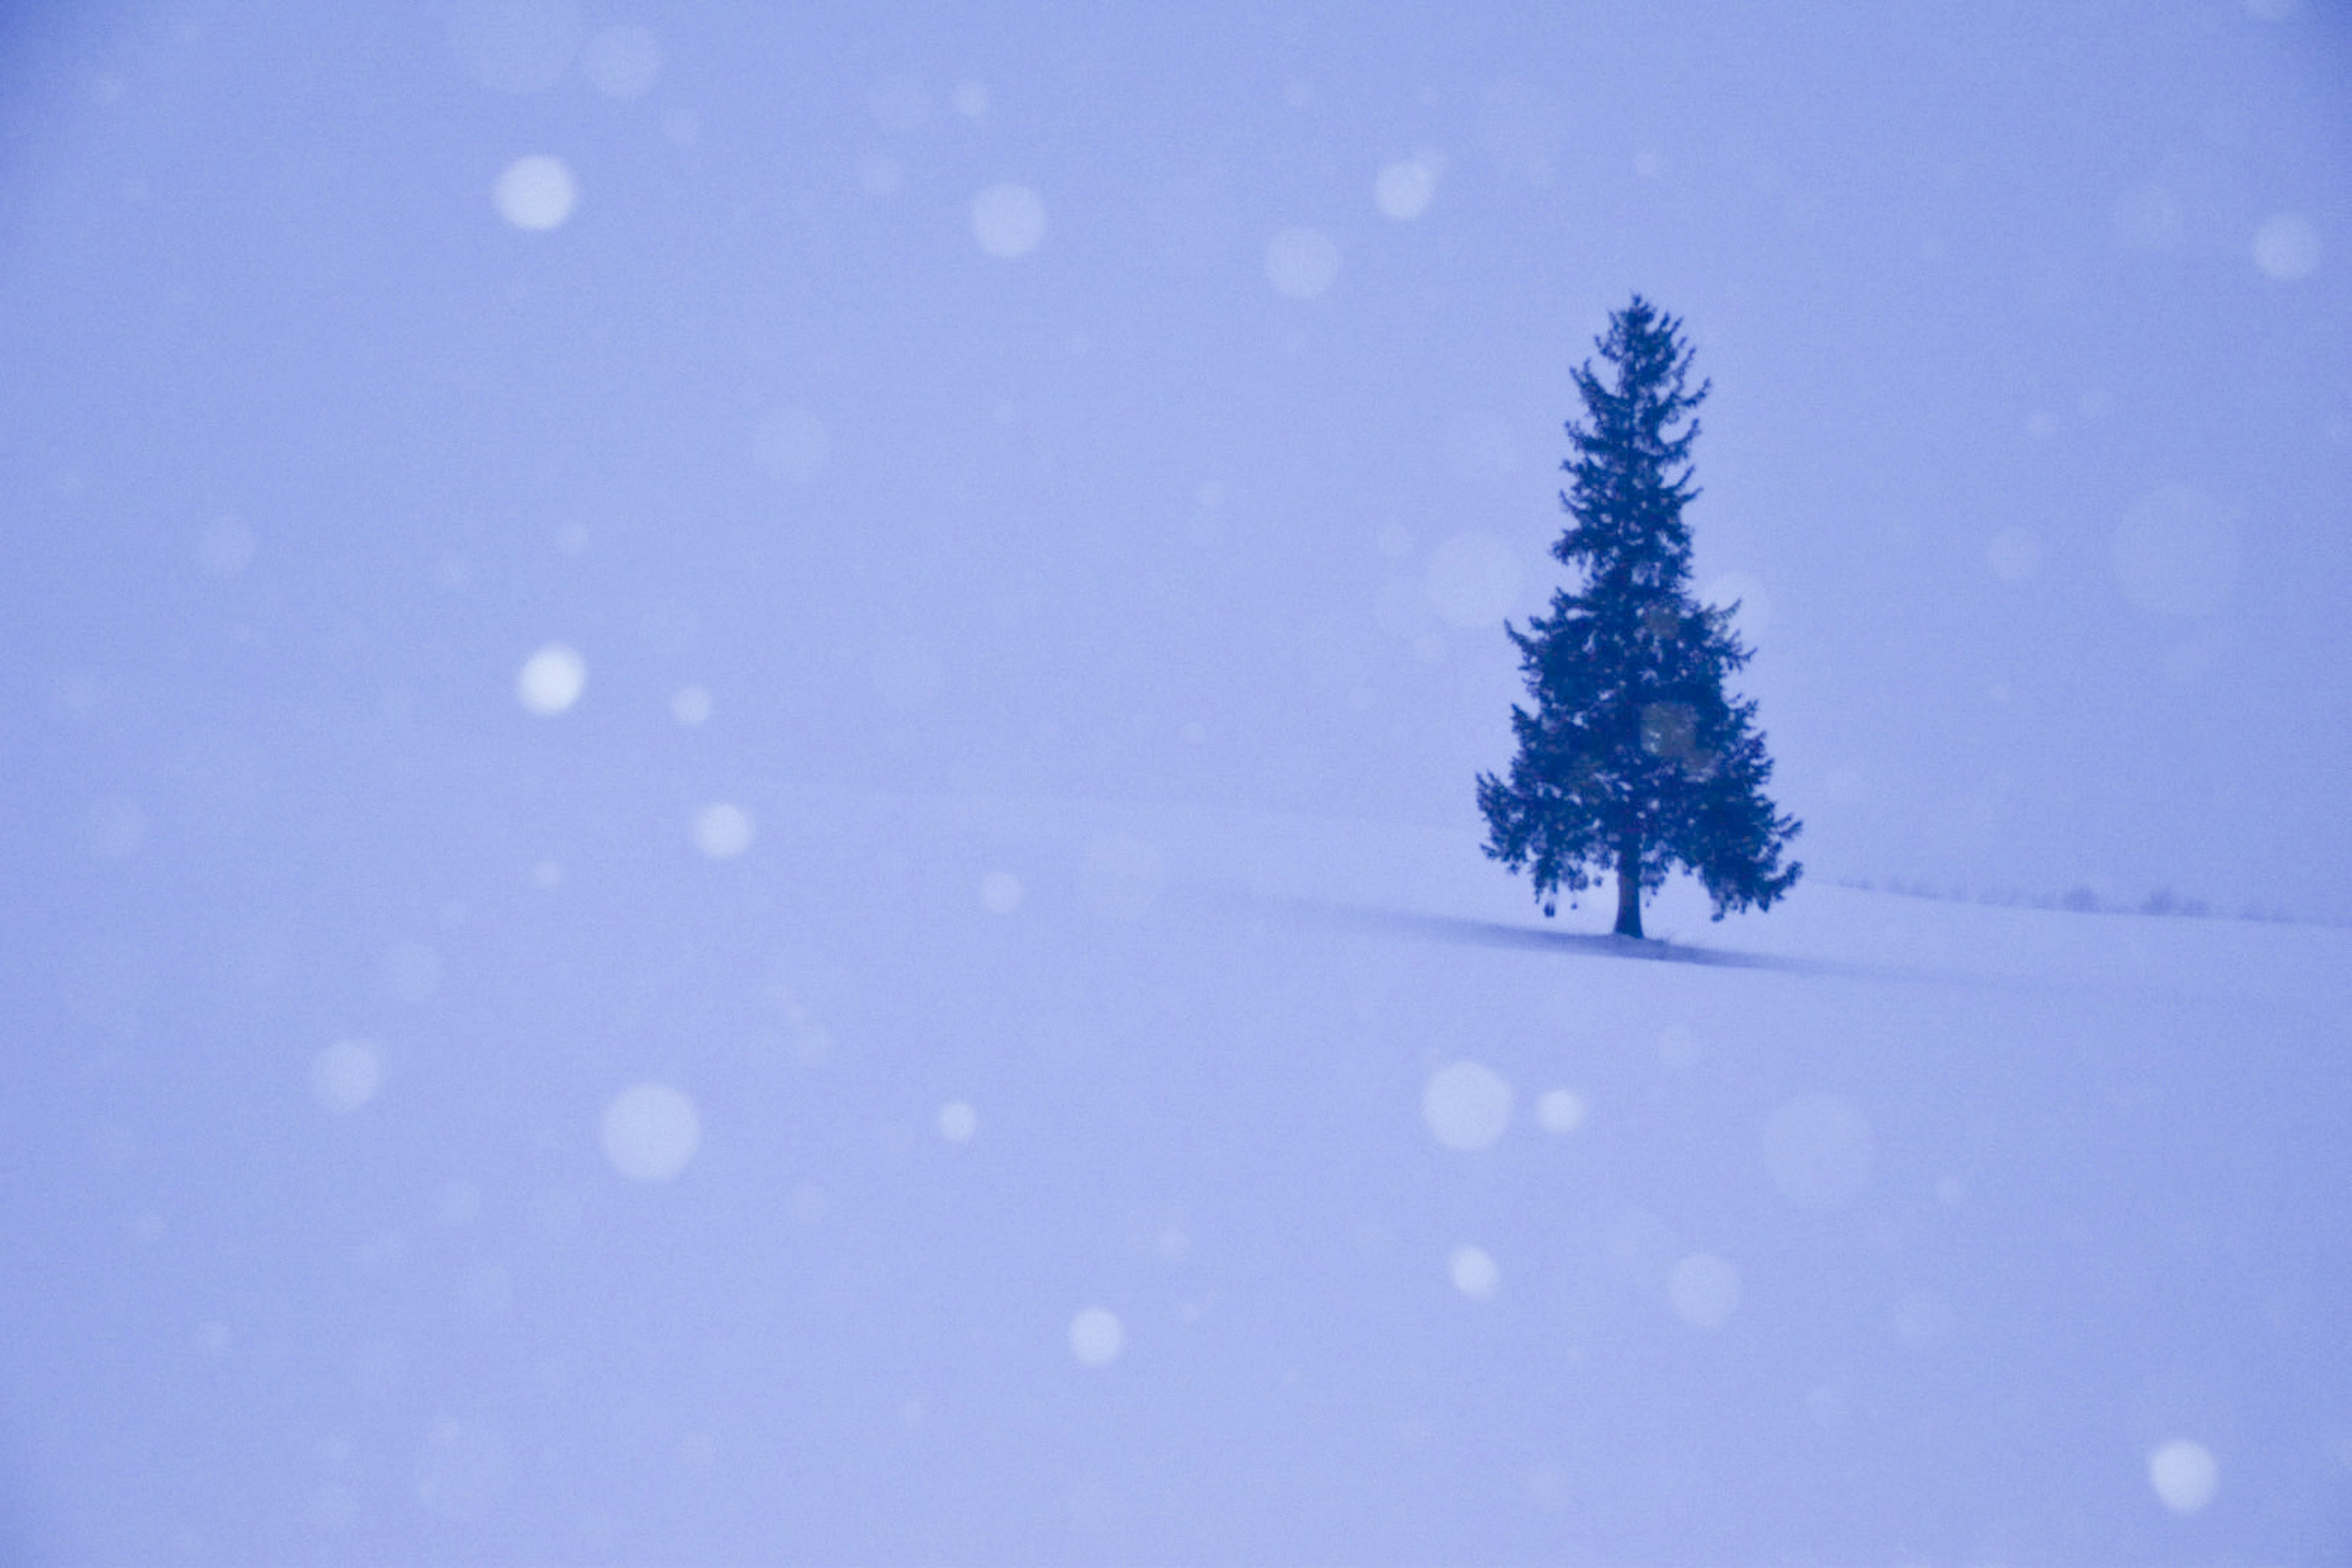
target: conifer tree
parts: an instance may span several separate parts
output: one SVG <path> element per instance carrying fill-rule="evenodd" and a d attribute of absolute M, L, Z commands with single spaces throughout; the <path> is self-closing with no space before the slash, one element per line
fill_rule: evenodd
<path fill-rule="evenodd" d="M 1683 510 L 1696 496 L 1689 454 L 1700 428 L 1694 416 L 1711 386 L 1687 384 L 1694 356 L 1678 321 L 1636 294 L 1595 342 L 1606 375 L 1589 360 L 1573 373 L 1585 416 L 1568 425 L 1570 488 L 1559 498 L 1571 521 L 1550 552 L 1578 575 L 1523 632 L 1507 625 L 1534 708 L 1512 708 L 1517 749 L 1506 781 L 1487 773 L 1477 779 L 1477 798 L 1490 832 L 1484 852 L 1515 872 L 1527 869 L 1548 917 L 1562 887 L 1574 895 L 1613 870 L 1617 879 L 1616 934 L 1640 938 L 1642 896 L 1655 891 L 1676 864 L 1696 874 L 1712 896 L 1715 915 L 1769 906 L 1795 884 L 1802 866 L 1780 858 L 1801 825 L 1777 813 L 1762 792 L 1772 772 L 1752 700 L 1727 695 L 1724 682 L 1753 656 L 1730 627 L 1735 609 L 1701 606 L 1691 595 L 1691 534 Z"/>

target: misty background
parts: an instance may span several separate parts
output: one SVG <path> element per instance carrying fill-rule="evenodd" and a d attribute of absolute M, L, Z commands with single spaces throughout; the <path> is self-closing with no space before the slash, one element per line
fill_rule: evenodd
<path fill-rule="evenodd" d="M 593 674 L 596 755 L 676 765 L 675 688 L 713 694 L 696 759 L 790 781 L 1252 804 L 1475 828 L 1468 779 L 1505 761 L 1517 674 L 1497 623 L 1544 603 L 1572 363 L 1635 289 L 1683 317 L 1715 388 L 1697 449 L 1699 577 L 1760 650 L 1749 675 L 1814 875 L 2136 903 L 2152 890 L 2341 920 L 2348 570 L 2347 25 L 2340 7 L 2211 4 L 2155 7 L 1547 7 L 1463 16 L 1274 8 L 1165 22 L 1039 7 L 988 21 L 940 12 L 377 8 L 347 15 L 157 5 L 15 17 L 6 33 L 7 588 L 20 821 L 62 868 L 95 802 L 170 839 L 419 800 L 387 772 L 540 743 L 512 718 L 504 672 L 550 637 L 578 647 Z"/>

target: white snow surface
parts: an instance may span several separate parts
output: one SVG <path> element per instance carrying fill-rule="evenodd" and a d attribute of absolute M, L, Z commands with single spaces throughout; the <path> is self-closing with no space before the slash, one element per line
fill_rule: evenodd
<path fill-rule="evenodd" d="M 1603 936 L 1608 900 L 1551 922 L 1456 829 L 1076 802 L 745 791 L 761 831 L 723 880 L 676 842 L 674 805 L 571 852 L 558 889 L 512 876 L 469 889 L 438 993 L 394 1020 L 401 1080 L 355 1118 L 319 1116 L 302 1019 L 226 1018 L 216 988 L 151 986 L 136 1070 L 68 1059 L 19 1075 L 11 1115 L 18 1286 L 8 1289 L 7 1506 L 47 1561 L 1541 1562 L 2308 1560 L 2346 1535 L 2352 1270 L 2338 1239 L 2352 1161 L 2343 1055 L 2352 1007 L 2352 932 L 2284 925 L 2000 910 L 1803 884 L 1781 910 L 1716 924 L 1686 884 L 1654 903 L 1643 945 Z M 1586 1113 L 1570 1138 L 1522 1116 L 1474 1154 L 1441 1143 L 1423 1117 L 1432 1076 L 1465 1059 L 1526 1089 L 1572 1082 Z M 609 1110 L 616 1086 L 651 1082 L 695 1110 L 690 1170 L 667 1120 Z M 992 875 L 1019 879 L 1018 920 L 971 896 Z M 987 1106 L 986 1136 L 959 1142 L 939 1107 Z M 1151 897 L 1108 897 L 1106 868 L 1149 868 Z"/>

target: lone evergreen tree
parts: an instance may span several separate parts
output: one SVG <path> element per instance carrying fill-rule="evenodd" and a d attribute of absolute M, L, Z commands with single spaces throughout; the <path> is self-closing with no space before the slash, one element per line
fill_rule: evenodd
<path fill-rule="evenodd" d="M 1488 773 L 1477 778 L 1478 803 L 1490 829 L 1485 853 L 1514 871 L 1528 868 L 1546 916 L 1553 914 L 1559 888 L 1578 893 L 1613 869 L 1617 879 L 1616 934 L 1641 938 L 1641 902 L 1677 863 L 1698 875 L 1713 900 L 1715 914 L 1769 906 L 1795 884 L 1802 867 L 1780 858 L 1801 825 L 1777 813 L 1762 791 L 1772 772 L 1751 700 L 1727 696 L 1724 680 L 1753 657 L 1730 627 L 1734 609 L 1701 606 L 1690 593 L 1691 536 L 1682 510 L 1696 495 L 1688 455 L 1700 427 L 1693 416 L 1711 387 L 1686 384 L 1693 358 L 1678 321 L 1636 294 L 1596 342 L 1607 378 L 1588 361 L 1573 374 L 1586 417 L 1569 424 L 1570 487 L 1560 498 L 1571 521 L 1550 552 L 1580 577 L 1522 632 L 1507 625 L 1535 709 L 1512 709 L 1517 748 L 1507 782 Z"/>

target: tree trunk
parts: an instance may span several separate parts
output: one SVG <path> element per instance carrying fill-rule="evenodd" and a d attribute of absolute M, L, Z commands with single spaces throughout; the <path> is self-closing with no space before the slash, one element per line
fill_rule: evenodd
<path fill-rule="evenodd" d="M 1638 846 L 1630 841 L 1621 847 L 1618 868 L 1618 908 L 1613 934 L 1639 940 L 1643 937 L 1641 917 L 1640 859 Z"/>

